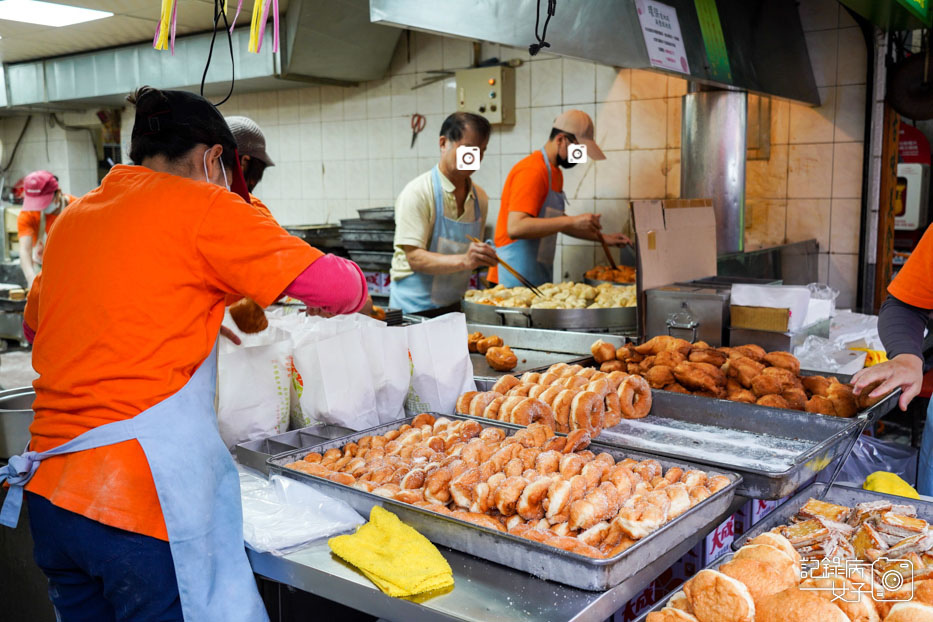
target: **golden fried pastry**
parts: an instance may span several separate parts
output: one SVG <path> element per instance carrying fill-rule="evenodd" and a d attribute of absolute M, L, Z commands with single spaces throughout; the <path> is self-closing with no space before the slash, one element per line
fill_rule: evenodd
<path fill-rule="evenodd" d="M 728 359 L 726 354 L 718 350 L 708 348 L 706 349 L 697 349 L 695 344 L 694 349 L 690 352 L 689 359 L 692 362 L 701 362 L 710 364 L 720 368 Z"/>
<path fill-rule="evenodd" d="M 468 349 L 470 353 L 479 352 L 477 348 L 479 341 L 483 339 L 484 335 L 480 332 L 475 332 L 468 335 Z"/>
<path fill-rule="evenodd" d="M 676 382 L 674 382 L 665 386 L 661 388 L 666 391 L 684 394 L 689 394 L 691 393 L 687 388 Z"/>
<path fill-rule="evenodd" d="M 757 401 L 757 405 L 786 409 L 790 408 L 787 401 L 780 395 L 772 394 L 761 396 Z"/>
<path fill-rule="evenodd" d="M 386 317 L 386 312 L 384 308 L 377 305 L 373 305 L 372 310 L 371 317 L 381 321 L 385 321 Z"/>
<path fill-rule="evenodd" d="M 771 366 L 786 369 L 796 376 L 800 370 L 800 362 L 793 354 L 783 351 L 776 351 L 765 354 L 762 361 Z"/>
<path fill-rule="evenodd" d="M 780 377 L 762 373 L 753 378 L 751 384 L 751 390 L 756 396 L 761 397 L 768 395 L 780 395 L 784 389 L 784 383 Z"/>
<path fill-rule="evenodd" d="M 870 395 L 876 388 L 882 384 L 883 380 L 878 380 L 865 387 L 856 397 L 859 410 L 865 410 L 870 408 L 884 399 L 888 395 L 884 395 L 876 397 L 870 397 Z"/>
<path fill-rule="evenodd" d="M 673 373 L 678 382 L 687 388 L 696 391 L 704 391 L 717 394 L 719 388 L 725 386 L 726 378 L 722 371 L 707 363 L 683 362 L 673 369 Z"/>
<path fill-rule="evenodd" d="M 518 362 L 517 357 L 508 346 L 493 346 L 485 350 L 485 357 L 490 367 L 497 371 L 510 371 L 516 367 Z"/>
<path fill-rule="evenodd" d="M 477 393 L 471 401 L 470 400 L 469 410 L 462 414 L 469 414 L 476 417 L 483 417 L 488 406 L 496 399 L 502 397 L 501 395 L 493 391 Z"/>
<path fill-rule="evenodd" d="M 757 362 L 761 362 L 766 355 L 766 351 L 758 345 L 750 344 L 735 346 L 731 349 L 739 355 L 747 357 Z"/>
<path fill-rule="evenodd" d="M 799 582 L 799 567 L 792 556 L 781 549 L 765 544 L 747 544 L 736 552 L 733 559 L 752 559 L 766 563 L 774 569 L 790 584 L 795 585 Z"/>
<path fill-rule="evenodd" d="M 857 622 L 878 622 L 880 618 L 871 595 L 857 589 L 855 585 L 845 577 L 839 576 L 808 578 L 800 584 L 800 590 L 810 590 L 839 607 L 850 621 Z M 838 594 L 844 594 L 844 598 L 839 598 Z"/>
<path fill-rule="evenodd" d="M 802 389 L 796 388 L 786 388 L 781 394 L 791 409 L 800 410 L 804 410 L 807 400 L 806 392 Z"/>
<path fill-rule="evenodd" d="M 490 347 L 500 347 L 504 345 L 504 343 L 501 337 L 493 335 L 480 339 L 477 343 L 477 352 L 484 355 Z"/>
<path fill-rule="evenodd" d="M 475 391 L 466 392 L 459 397 L 456 403 L 455 408 L 456 412 L 463 414 L 468 414 L 469 412 L 470 404 L 472 400 L 479 392 Z"/>
<path fill-rule="evenodd" d="M 592 354 L 596 362 L 601 364 L 608 361 L 615 360 L 616 347 L 611 344 L 598 339 L 597 341 L 592 344 L 591 349 Z"/>
<path fill-rule="evenodd" d="M 659 365 L 673 368 L 687 360 L 687 357 L 682 353 L 678 351 L 663 351 L 655 355 L 652 365 L 655 366 Z"/>
<path fill-rule="evenodd" d="M 756 605 L 765 597 L 777 593 L 797 585 L 796 580 L 789 580 L 787 575 L 780 570 L 761 560 L 745 558 L 746 559 L 735 559 L 719 567 L 719 571 L 743 583 L 747 587 Z"/>
<path fill-rule="evenodd" d="M 625 364 L 621 361 L 613 359 L 609 361 L 603 362 L 600 367 L 600 371 L 608 373 L 625 370 Z"/>
<path fill-rule="evenodd" d="M 725 574 L 714 570 L 703 569 L 683 585 L 683 589 L 695 617 L 702 622 L 755 622 L 756 618 L 755 604 L 747 587 L 739 581 Z"/>
<path fill-rule="evenodd" d="M 651 389 L 646 380 L 639 376 L 629 376 L 622 384 L 618 391 L 622 416 L 627 419 L 643 418 L 650 412 L 652 401 Z"/>
<path fill-rule="evenodd" d="M 823 376 L 815 375 L 813 376 L 805 376 L 801 377 L 801 381 L 803 384 L 806 391 L 812 395 L 827 396 L 830 384 L 830 380 Z"/>
<path fill-rule="evenodd" d="M 503 395 L 516 386 L 520 384 L 520 380 L 514 376 L 510 375 L 504 375 L 498 379 L 491 389 Z"/>
<path fill-rule="evenodd" d="M 933 607 L 928 605 L 916 602 L 902 602 L 894 605 L 888 614 L 884 619 L 884 622 L 933 622 Z"/>
<path fill-rule="evenodd" d="M 804 409 L 807 412 L 832 416 L 835 416 L 835 409 L 831 400 L 827 397 L 816 394 L 815 393 L 806 403 Z"/>
<path fill-rule="evenodd" d="M 759 400 L 756 395 L 752 392 L 739 385 L 739 388 L 729 393 L 728 389 L 724 398 L 730 401 L 754 404 Z"/>
<path fill-rule="evenodd" d="M 688 354 L 691 348 L 691 344 L 685 340 L 666 335 L 661 335 L 652 338 L 643 344 L 634 347 L 636 352 L 645 355 L 655 355 L 663 351 L 678 351 L 683 354 Z"/>
<path fill-rule="evenodd" d="M 742 356 L 731 357 L 727 364 L 728 365 L 727 376 L 734 378 L 743 386 L 749 390 L 752 386 L 752 380 L 760 374 L 766 366 L 748 357 Z"/>
<path fill-rule="evenodd" d="M 234 322 L 240 331 L 247 334 L 259 333 L 268 327 L 268 321 L 262 307 L 252 300 L 248 298 L 243 298 L 229 307 L 229 312 Z"/>
<path fill-rule="evenodd" d="M 845 614 L 838 606 L 825 600 L 813 591 L 799 589 L 795 587 L 765 597 L 758 605 L 755 622 L 849 622 L 849 618 Z"/>
<path fill-rule="evenodd" d="M 666 607 L 657 612 L 649 612 L 646 618 L 646 622 L 699 622 L 697 618 L 691 614 L 685 611 L 670 607 Z"/>
<path fill-rule="evenodd" d="M 750 541 L 746 544 L 753 545 L 766 545 L 771 546 L 780 550 L 786 554 L 798 565 L 801 561 L 801 556 L 786 537 L 776 532 L 765 532 Z"/>
<path fill-rule="evenodd" d="M 642 375 L 647 381 L 651 388 L 660 389 L 667 385 L 674 383 L 676 381 L 671 367 L 663 365 L 655 365 Z"/>
<path fill-rule="evenodd" d="M 585 277 L 592 280 L 616 282 L 617 283 L 634 283 L 636 274 L 635 268 L 631 266 L 621 265 L 614 269 L 611 266 L 599 265 L 583 273 Z"/>
<path fill-rule="evenodd" d="M 836 416 L 848 418 L 855 416 L 858 412 L 858 404 L 852 388 L 848 385 L 837 382 L 832 380 L 827 391 L 827 395 L 833 404 Z"/>

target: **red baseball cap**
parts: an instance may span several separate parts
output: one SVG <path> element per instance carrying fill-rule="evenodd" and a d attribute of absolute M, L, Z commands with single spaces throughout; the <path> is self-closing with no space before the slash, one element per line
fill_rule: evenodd
<path fill-rule="evenodd" d="M 39 170 L 28 174 L 24 179 L 24 198 L 22 211 L 41 211 L 48 207 L 53 199 L 55 194 L 60 188 L 57 180 L 53 174 L 47 171 Z"/>

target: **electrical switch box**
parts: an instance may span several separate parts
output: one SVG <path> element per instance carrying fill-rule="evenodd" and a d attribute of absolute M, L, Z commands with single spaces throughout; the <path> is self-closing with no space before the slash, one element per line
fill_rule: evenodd
<path fill-rule="evenodd" d="M 491 66 L 456 71 L 457 111 L 477 113 L 485 117 L 493 125 L 515 125 L 515 76 L 513 67 Z"/>

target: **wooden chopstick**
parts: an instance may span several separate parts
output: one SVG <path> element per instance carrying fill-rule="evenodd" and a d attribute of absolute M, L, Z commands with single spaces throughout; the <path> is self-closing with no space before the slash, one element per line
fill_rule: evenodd
<path fill-rule="evenodd" d="M 532 291 L 537 297 L 543 297 L 543 294 L 531 282 L 497 255 L 497 261 L 526 287 Z M 470 241 L 481 245 L 482 241 L 472 236 L 465 236 Z"/>
<path fill-rule="evenodd" d="M 618 267 L 612 256 L 609 248 L 606 242 L 604 237 L 601 232 L 597 232 L 598 237 L 604 251 L 609 262 L 610 266 L 613 270 L 618 270 Z"/>

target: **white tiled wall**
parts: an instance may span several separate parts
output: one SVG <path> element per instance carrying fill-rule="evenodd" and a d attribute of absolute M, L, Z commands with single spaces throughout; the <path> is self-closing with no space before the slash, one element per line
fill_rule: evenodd
<path fill-rule="evenodd" d="M 495 224 L 503 182 L 514 163 L 546 142 L 553 119 L 564 109 L 581 108 L 596 120 L 596 138 L 608 157 L 564 172 L 571 213 L 601 213 L 605 229 L 630 232 L 628 202 L 632 199 L 679 197 L 681 97 L 686 91 L 685 80 L 651 72 L 616 68 L 543 54 L 531 59 L 525 50 L 482 43 L 480 59 L 474 59 L 472 42 L 414 32 L 410 51 L 401 37 L 386 78 L 350 88 L 314 86 L 236 95 L 222 107 L 222 113 L 248 115 L 262 126 L 276 167 L 270 168 L 256 191 L 283 224 L 332 222 L 354 216 L 359 208 L 392 205 L 398 192 L 412 178 L 435 164 L 438 153 L 437 135 L 444 117 L 455 109 L 455 80 L 450 78 L 413 90 L 433 70 L 467 68 L 475 60 L 520 58 L 526 62 L 516 69 L 516 125 L 495 128 L 481 169 L 474 178 L 490 195 L 489 227 Z M 816 236 L 823 252 L 821 276 L 843 291 L 842 305 L 852 302 L 858 242 L 865 85 L 865 53 L 857 29 L 835 0 L 809 0 L 801 5 L 801 14 L 823 104 L 818 109 L 780 101 L 773 101 L 771 160 L 748 162 L 747 243 L 751 248 Z M 594 262 L 605 261 L 599 246 L 562 238 L 556 264 L 562 276 L 579 279 Z M 42 124 L 35 124 L 13 170 L 33 168 L 45 161 Z M 67 148 L 50 147 L 53 165 L 66 167 L 69 182 L 81 193 L 91 187 Z M 428 122 L 411 149 L 410 116 L 418 111 Z M 0 121 L 3 145 L 11 145 L 21 121 Z M 124 112 L 124 142 L 128 141 L 132 124 L 132 109 Z M 49 129 L 50 145 L 66 144 L 62 131 Z M 82 141 L 88 134 L 79 131 L 71 140 Z M 93 161 L 88 159 L 84 168 L 91 172 Z"/>
<path fill-rule="evenodd" d="M 812 238 L 817 239 L 820 247 L 820 279 L 841 292 L 836 304 L 846 308 L 854 305 L 856 296 L 861 209 L 863 150 L 865 127 L 867 51 L 860 29 L 836 0 L 808 0 L 799 4 L 810 58 L 820 95 L 821 106 L 813 107 L 786 101 L 772 100 L 771 152 L 769 161 L 747 161 L 746 245 L 749 249 Z"/>
<path fill-rule="evenodd" d="M 3 182 L 10 185 L 33 170 L 42 169 L 48 170 L 59 177 L 60 184 L 66 193 L 80 196 L 97 186 L 97 157 L 88 132 L 84 131 L 65 131 L 56 126 L 48 126 L 45 115 L 37 114 L 32 119 Z M 0 124 L 0 158 L 4 167 L 10 163 L 15 143 L 26 121 L 26 117 L 5 118 Z"/>

